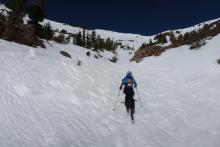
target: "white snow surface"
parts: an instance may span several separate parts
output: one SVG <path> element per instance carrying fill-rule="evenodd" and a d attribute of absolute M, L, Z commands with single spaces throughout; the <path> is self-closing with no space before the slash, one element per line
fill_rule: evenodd
<path fill-rule="evenodd" d="M 47 49 L 33 48 L 11 42 L 0 40 L 0 111 L 0 146 L 5 147 L 121 147 L 220 147 L 220 66 L 216 61 L 220 56 L 220 35 L 219 35 L 208 41 L 207 45 L 198 50 L 189 50 L 187 45 L 174 49 L 170 49 L 158 57 L 152 57 L 146 58 L 140 63 L 128 63 L 126 50 L 118 50 L 119 63 L 115 64 L 107 62 L 103 59 L 96 59 L 85 55 L 88 50 L 72 45 L 62 45 L 51 42 L 52 46 L 47 43 Z M 115 111 L 112 110 L 116 99 L 120 82 L 127 70 L 132 70 L 135 78 L 138 83 L 138 88 L 143 105 L 142 109 L 136 102 L 135 124 L 132 124 L 130 118 L 126 113 L 123 104 Z M 71 59 L 62 56 L 59 51 L 64 50 L 72 55 Z M 119 98 L 118 106 L 124 100 L 124 96 L 121 91 Z M 77 61 L 79 57 L 82 62 L 82 66 L 77 66 Z M 137 94 L 134 98 L 138 99 Z"/>
<path fill-rule="evenodd" d="M 135 49 L 134 50 L 140 49 L 138 48 L 144 43 L 149 43 L 149 42 L 151 38 L 153 42 L 155 41 L 154 38 L 156 35 L 148 36 L 139 35 L 137 34 L 121 33 L 107 30 L 95 29 L 97 35 L 99 35 L 103 38 L 105 39 L 110 38 L 114 40 L 122 43 L 122 45 L 128 46 Z M 43 24 L 50 23 L 53 29 L 61 31 L 61 30 L 65 30 L 69 33 L 78 33 L 80 30 L 82 33 L 82 28 L 74 27 L 67 24 L 64 24 L 46 19 L 41 23 Z M 172 29 L 173 33 L 177 36 L 181 34 L 183 35 L 188 32 L 197 31 L 203 27 L 205 23 L 206 24 L 210 24 L 215 22 L 220 21 L 220 17 L 216 19 L 207 21 L 203 23 L 198 24 L 193 26 L 181 29 L 173 30 Z M 168 43 L 166 44 L 159 45 L 163 47 L 171 45 L 170 44 L 170 42 L 168 38 Z M 91 30 L 87 30 L 88 34 L 89 33 L 93 32 Z M 172 30 L 170 30 L 169 31 L 165 31 L 161 33 L 169 32 Z M 176 33 L 177 31 L 181 33 L 178 34 Z"/>
<path fill-rule="evenodd" d="M 188 50 L 189 46 L 184 46 L 168 50 L 159 57 L 153 57 L 145 58 L 142 62 L 137 64 L 128 62 L 131 57 L 128 53 L 129 51 L 118 49 L 117 53 L 119 60 L 117 64 L 110 63 L 108 59 L 115 55 L 106 51 L 100 54 L 104 57 L 97 60 L 93 56 L 98 54 L 91 51 L 91 57 L 85 56 L 88 50 L 71 44 L 67 45 L 63 45 L 52 42 L 46 43 L 47 49 L 33 48 L 15 43 L 0 40 L 0 111 L 0 147 L 121 147 L 220 147 L 220 66 L 216 61 L 220 56 L 220 34 L 211 40 L 207 40 L 207 45 L 198 50 Z M 139 106 L 139 100 L 136 104 L 135 122 L 133 125 L 129 117 L 126 113 L 124 106 L 119 104 L 124 100 L 124 95 L 121 91 L 117 105 L 119 109 L 112 111 L 118 92 L 118 88 L 123 77 L 128 70 L 133 71 L 134 76 L 138 84 L 138 88 L 144 108 Z M 111 38 L 136 49 L 143 43 L 155 36 L 144 36 L 133 34 L 128 34 L 96 29 L 97 34 L 104 38 Z M 54 29 L 65 30 L 70 33 L 75 33 L 82 30 L 82 29 L 45 19 L 43 23 L 50 22 Z M 183 34 L 200 28 L 204 25 L 197 25 L 184 29 L 178 29 Z M 0 6 L 0 12 L 6 15 L 9 10 L 2 3 Z M 63 50 L 72 55 L 71 59 L 62 56 L 59 51 Z M 82 66 L 77 65 L 78 60 L 82 60 Z M 204 22 L 211 23 L 220 19 Z M 139 99 L 136 94 L 134 99 Z M 27 16 L 23 21 L 27 21 Z M 169 45 L 169 42 L 163 46 Z"/>
<path fill-rule="evenodd" d="M 220 18 L 218 18 L 216 19 L 207 21 L 203 23 L 198 24 L 184 29 L 179 29 L 174 31 L 178 31 L 182 33 L 179 33 L 183 35 L 186 34 L 188 32 L 197 31 L 203 27 L 205 23 L 206 24 L 210 24 L 215 22 L 220 21 Z"/>
<path fill-rule="evenodd" d="M 105 39 L 109 38 L 114 40 L 115 41 L 120 42 L 123 46 L 127 46 L 134 49 L 134 51 L 135 51 L 140 48 L 143 43 L 149 43 L 150 39 L 154 42 L 155 42 L 154 37 L 157 35 L 147 36 L 142 35 L 127 33 L 121 33 L 108 30 L 96 29 L 95 30 L 96 34 L 101 36 L 104 40 Z M 44 19 L 44 21 L 40 23 L 43 24 L 45 24 L 50 23 L 53 29 L 61 31 L 62 30 L 66 30 L 68 34 L 69 33 L 73 33 L 73 34 L 77 33 L 81 31 L 82 33 L 83 29 L 82 28 L 76 27 L 66 24 L 50 20 L 46 19 Z M 176 33 L 178 31 L 183 35 L 188 32 L 195 31 L 196 31 L 204 26 L 204 24 L 210 24 L 217 21 L 220 21 L 220 17 L 216 19 L 207 21 L 203 23 L 198 24 L 193 26 L 181 29 L 173 30 L 172 31 L 173 31 L 176 36 L 180 35 Z M 7 16 L 7 12 L 11 10 L 6 7 L 5 6 L 4 4 L 0 4 L 0 13 L 2 13 Z M 159 45 L 163 47 L 171 45 L 170 44 L 170 42 L 168 38 L 168 43 L 164 44 L 161 44 Z M 27 15 L 23 18 L 25 24 L 27 24 L 27 23 L 29 19 Z M 87 33 L 91 34 L 92 30 L 86 30 L 86 34 Z M 170 30 L 162 32 L 162 33 L 169 32 L 172 30 Z"/>
<path fill-rule="evenodd" d="M 95 29 L 96 34 L 101 36 L 101 37 L 105 39 L 109 38 L 113 39 L 113 40 L 121 43 L 122 45 L 127 46 L 134 49 L 134 51 L 135 51 L 140 48 L 140 46 L 144 43 L 149 43 L 150 39 L 154 42 L 155 42 L 154 38 L 156 35 L 149 36 L 145 36 L 136 34 L 125 33 L 121 33 L 107 30 Z M 67 24 L 64 24 L 46 19 L 40 24 L 43 24 L 50 23 L 53 29 L 61 31 L 61 30 L 65 30 L 69 33 L 77 33 L 81 31 L 81 32 L 83 31 L 82 28 L 74 27 Z M 210 20 L 203 23 L 199 24 L 189 27 L 182 29 L 173 30 L 172 31 L 175 35 L 176 36 L 180 35 L 181 34 L 183 35 L 188 32 L 197 31 L 203 27 L 205 23 L 206 24 L 210 24 L 214 22 L 216 22 L 220 20 L 220 18 L 217 19 L 211 20 Z M 164 46 L 169 46 L 171 43 L 169 38 L 166 39 L 168 39 L 168 43 L 164 44 L 159 44 L 159 46 L 166 47 Z M 92 31 L 90 30 L 86 30 L 86 34 L 87 33 L 91 34 Z M 167 31 L 165 31 L 161 33 L 170 32 L 171 30 Z M 180 33 L 178 34 L 177 35 L 177 30 Z M 25 23 L 27 18 L 25 18 Z"/>
<path fill-rule="evenodd" d="M 5 6 L 5 5 L 0 3 L 0 13 L 4 15 L 8 15 L 6 14 L 11 11 L 11 10 L 6 7 Z"/>
<path fill-rule="evenodd" d="M 121 33 L 106 30 L 96 29 L 95 30 L 96 34 L 101 36 L 104 40 L 105 39 L 109 38 L 122 43 L 122 45 L 125 45 L 135 49 L 138 49 L 143 43 L 148 42 L 149 42 L 150 38 L 149 36 L 144 36 L 135 34 Z M 46 19 L 41 23 L 43 24 L 50 23 L 53 29 L 61 31 L 61 30 L 65 30 L 69 33 L 73 33 L 74 34 L 80 32 L 84 31 L 83 30 L 82 28 L 74 27 L 67 24 L 65 24 L 53 21 Z M 92 30 L 87 30 L 87 31 L 90 35 L 92 32 Z"/>

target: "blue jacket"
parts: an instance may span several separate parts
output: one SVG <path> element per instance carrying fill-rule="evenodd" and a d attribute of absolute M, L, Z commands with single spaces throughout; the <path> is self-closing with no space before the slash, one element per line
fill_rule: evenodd
<path fill-rule="evenodd" d="M 125 85 L 123 86 L 126 86 L 123 88 L 132 88 L 137 86 L 137 84 L 135 80 L 131 74 L 127 75 L 124 79 L 123 77 L 121 86 Z M 128 82 L 129 78 L 132 82 L 132 86 L 130 87 L 128 86 Z"/>

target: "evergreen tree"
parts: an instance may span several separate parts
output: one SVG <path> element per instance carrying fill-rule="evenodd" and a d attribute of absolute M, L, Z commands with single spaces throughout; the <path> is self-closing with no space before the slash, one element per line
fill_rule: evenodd
<path fill-rule="evenodd" d="M 178 37 L 177 41 L 179 42 L 183 42 L 184 43 L 185 42 L 184 39 L 183 35 L 181 33 Z"/>
<path fill-rule="evenodd" d="M 15 15 L 19 15 L 20 14 L 24 11 L 25 7 L 25 0 L 9 0 L 7 4 L 7 7 L 11 9 L 13 11 Z"/>
<path fill-rule="evenodd" d="M 39 32 L 39 34 L 38 34 L 40 38 L 48 40 L 52 40 L 54 36 L 54 31 L 53 31 L 50 23 L 48 23 L 44 25 Z"/>
<path fill-rule="evenodd" d="M 55 37 L 54 36 L 54 41 L 58 43 L 66 43 L 65 36 L 64 34 L 60 33 L 60 35 Z"/>
<path fill-rule="evenodd" d="M 170 33 L 170 40 L 173 46 L 177 46 L 178 44 L 179 42 L 180 44 L 179 38 L 176 37 L 172 31 Z M 178 37 L 182 37 L 182 35 L 181 33 Z M 182 42 L 182 38 L 180 39 Z"/>
<path fill-rule="evenodd" d="M 105 40 L 103 39 L 99 36 L 97 37 L 100 38 L 99 41 L 99 48 L 103 50 L 104 48 L 105 50 Z"/>
<path fill-rule="evenodd" d="M 92 46 L 91 40 L 91 36 L 87 31 L 86 40 L 86 48 L 90 49 Z"/>
<path fill-rule="evenodd" d="M 79 46 L 85 47 L 89 49 L 93 48 L 96 51 L 100 50 L 103 51 L 103 49 L 110 50 L 108 51 L 113 51 L 115 50 L 117 46 L 117 42 L 115 42 L 109 38 L 105 39 L 107 40 L 102 39 L 100 35 L 96 36 L 95 30 L 94 32 L 93 30 L 91 34 L 90 35 L 87 31 L 87 35 L 85 29 L 81 34 L 81 32 L 77 33 L 74 37 L 74 44 L 78 45 Z"/>
<path fill-rule="evenodd" d="M 63 29 L 60 31 L 60 33 L 67 34 L 67 31 Z"/>
<path fill-rule="evenodd" d="M 147 44 L 146 43 L 142 43 L 141 47 L 139 48 L 143 48 L 147 47 Z"/>
<path fill-rule="evenodd" d="M 96 41 L 95 45 L 96 43 L 95 48 L 96 49 L 98 49 L 103 50 L 104 46 L 103 45 L 102 37 L 101 39 L 100 35 L 98 35 Z"/>
<path fill-rule="evenodd" d="M 23 16 L 22 14 L 24 13 L 26 4 L 25 1 L 26 0 L 9 0 L 7 6 L 8 7 L 13 11 L 11 11 L 9 12 L 8 23 L 7 21 L 8 25 L 11 25 L 19 23 L 23 23 Z"/>
<path fill-rule="evenodd" d="M 91 36 L 91 40 L 92 46 L 95 50 L 96 42 L 96 33 L 93 29 Z"/>
<path fill-rule="evenodd" d="M 68 35 L 65 39 L 66 43 L 70 43 L 71 37 L 71 35 Z"/>
<path fill-rule="evenodd" d="M 114 51 L 116 47 L 116 43 L 114 43 L 114 41 L 109 38 L 107 38 L 105 44 L 105 49 L 110 51 Z"/>
<path fill-rule="evenodd" d="M 190 41 L 190 33 L 187 32 L 184 36 L 184 39 L 186 43 L 189 43 Z M 179 39 L 178 38 L 178 40 L 179 40 Z"/>
<path fill-rule="evenodd" d="M 148 45 L 151 46 L 155 45 L 154 44 L 152 41 L 151 37 Z"/>
<path fill-rule="evenodd" d="M 46 15 L 44 9 L 44 0 L 37 0 L 39 1 L 35 1 L 35 2 L 30 4 L 28 8 L 28 14 L 30 19 L 29 24 L 33 25 L 34 26 L 36 35 L 38 35 L 41 28 L 41 24 L 40 26 L 39 22 L 42 22 Z"/>
<path fill-rule="evenodd" d="M 210 35 L 210 26 L 208 24 L 204 24 L 203 28 L 199 30 L 199 35 L 200 39 L 204 39 Z"/>
<path fill-rule="evenodd" d="M 190 43 L 192 43 L 198 41 L 199 41 L 199 36 L 198 32 L 194 31 L 192 31 L 191 34 L 190 39 Z"/>
<path fill-rule="evenodd" d="M 161 44 L 167 43 L 166 35 L 160 34 L 156 36 L 155 37 L 156 41 L 157 39 L 157 43 L 163 43 Z"/>
<path fill-rule="evenodd" d="M 77 34 L 75 40 L 76 38 L 75 44 L 79 46 L 82 46 L 83 44 L 82 33 L 80 32 Z"/>
<path fill-rule="evenodd" d="M 85 29 L 83 28 L 82 43 L 82 46 L 85 47 L 86 45 L 86 38 Z"/>

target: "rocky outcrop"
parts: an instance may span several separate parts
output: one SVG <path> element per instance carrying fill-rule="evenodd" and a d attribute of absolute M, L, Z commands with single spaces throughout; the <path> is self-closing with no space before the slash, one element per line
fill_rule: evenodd
<path fill-rule="evenodd" d="M 181 32 L 176 31 L 174 34 L 172 31 L 168 32 L 165 32 L 158 35 L 154 38 L 155 42 L 150 41 L 148 44 L 145 44 L 140 47 L 135 53 L 131 61 L 135 61 L 138 62 L 142 60 L 143 58 L 151 56 L 158 56 L 168 49 L 175 48 L 184 45 L 189 45 L 190 47 L 190 49 L 198 49 L 205 45 L 206 44 L 206 40 L 211 38 L 219 34 L 220 34 L 220 20 L 219 20 L 209 24 L 204 24 L 200 29 L 191 31 L 192 32 L 186 32 L 185 34 L 181 34 Z M 169 36 L 171 44 L 169 46 L 165 46 L 165 47 L 159 45 L 166 43 L 165 42 L 165 38 Z"/>
<path fill-rule="evenodd" d="M 217 62 L 218 63 L 220 64 L 220 59 L 218 59 Z"/>
<path fill-rule="evenodd" d="M 15 24 L 11 25 L 5 26 L 4 30 L 1 34 L 1 36 L 0 38 L 10 41 L 12 41 L 17 42 L 17 43 L 26 45 L 30 46 L 35 47 L 39 46 L 45 48 L 45 46 L 42 42 L 35 34 L 34 29 L 30 26 L 22 24 Z"/>
<path fill-rule="evenodd" d="M 60 51 L 60 54 L 68 58 L 71 58 L 71 55 L 68 53 L 64 51 Z"/>
<path fill-rule="evenodd" d="M 134 56 L 131 60 L 131 61 L 135 61 L 138 62 L 142 60 L 143 58 L 151 56 L 159 56 L 164 52 L 165 52 L 166 49 L 168 49 L 168 47 L 154 46 L 147 46 L 144 48 L 142 48 L 137 51 L 136 51 Z"/>

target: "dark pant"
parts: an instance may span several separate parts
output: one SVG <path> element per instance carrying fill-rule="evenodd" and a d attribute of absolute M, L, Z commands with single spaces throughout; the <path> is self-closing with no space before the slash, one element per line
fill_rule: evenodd
<path fill-rule="evenodd" d="M 128 112 L 130 108 L 132 115 L 134 112 L 135 106 L 134 97 L 133 99 L 134 93 L 134 92 L 133 88 L 125 88 L 124 91 L 123 91 L 126 96 L 125 97 L 125 105 Z"/>

